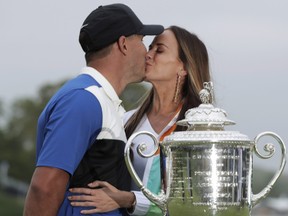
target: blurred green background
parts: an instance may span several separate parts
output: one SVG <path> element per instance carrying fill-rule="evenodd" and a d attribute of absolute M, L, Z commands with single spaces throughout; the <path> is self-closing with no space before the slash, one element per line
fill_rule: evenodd
<path fill-rule="evenodd" d="M 0 101 L 0 216 L 17 216 L 22 214 L 25 197 L 34 168 L 35 160 L 35 144 L 37 120 L 40 113 L 50 98 L 65 81 L 62 81 L 57 83 L 47 84 L 41 87 L 35 97 L 21 98 L 18 99 L 8 106 Z M 148 87 L 143 84 L 130 84 L 125 90 L 121 96 L 124 103 L 124 107 L 129 110 L 137 107 L 147 92 Z M 253 192 L 256 193 L 266 186 L 269 180 L 273 175 L 272 171 L 256 169 L 253 170 Z M 277 198 L 284 195 L 286 198 L 288 195 L 288 189 L 287 184 L 288 180 L 287 176 L 282 175 L 276 184 L 269 196 L 271 198 Z"/>

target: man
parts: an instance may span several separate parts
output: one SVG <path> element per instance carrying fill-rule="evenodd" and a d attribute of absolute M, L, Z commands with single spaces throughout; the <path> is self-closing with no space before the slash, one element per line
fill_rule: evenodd
<path fill-rule="evenodd" d="M 87 65 L 82 71 L 80 75 L 65 84 L 51 99 L 39 117 L 37 140 L 37 162 L 26 199 L 24 210 L 24 216 L 73 215 L 80 215 L 83 208 L 71 206 L 68 199 L 70 187 L 87 187 L 87 184 L 95 180 L 107 181 L 115 187 L 124 191 L 130 191 L 130 178 L 126 168 L 123 156 L 126 138 L 123 128 L 122 117 L 124 110 L 121 105 L 121 100 L 117 97 L 124 89 L 128 83 L 143 81 L 145 69 L 145 56 L 147 51 L 142 41 L 144 35 L 156 35 L 163 32 L 163 26 L 157 25 L 143 25 L 131 9 L 124 4 L 112 4 L 98 7 L 86 18 L 80 31 L 79 41 L 85 53 Z M 122 215 L 122 210 L 118 209 L 101 215 Z M 127 208 L 131 207 L 134 202 L 134 196 L 129 197 Z"/>

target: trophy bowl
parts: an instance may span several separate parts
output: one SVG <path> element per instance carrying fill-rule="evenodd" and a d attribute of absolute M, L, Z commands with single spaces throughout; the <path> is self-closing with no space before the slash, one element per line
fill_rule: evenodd
<path fill-rule="evenodd" d="M 286 149 L 283 141 L 278 135 L 272 132 L 264 132 L 257 135 L 254 140 L 250 140 L 247 136 L 236 131 L 225 131 L 224 126 L 236 123 L 228 119 L 225 111 L 215 107 L 209 102 L 213 100 L 213 86 L 210 81 L 209 83 L 204 83 L 204 89 L 199 93 L 202 103 L 199 107 L 190 109 L 185 114 L 185 119 L 178 121 L 177 124 L 187 126 L 187 131 L 177 131 L 165 137 L 163 141 L 159 143 L 154 135 L 147 131 L 143 131 L 135 133 L 129 138 L 125 148 L 125 160 L 129 171 L 136 184 L 141 190 L 146 197 L 160 207 L 164 215 L 175 216 L 187 216 L 191 215 L 204 216 L 248 216 L 255 205 L 269 194 L 273 186 L 283 171 L 286 163 Z M 150 157 L 160 148 L 163 154 L 161 160 L 164 164 L 163 191 L 157 195 L 152 193 L 145 187 L 135 171 L 133 167 L 130 155 L 130 151 L 132 142 L 136 137 L 144 134 L 153 138 L 154 151 L 147 155 L 142 152 L 143 146 L 138 146 L 138 153 L 144 157 Z M 262 189 L 259 193 L 253 194 L 252 187 L 253 165 L 253 153 L 263 159 L 268 159 L 272 157 L 275 151 L 274 144 L 269 143 L 265 145 L 264 150 L 269 153 L 263 156 L 257 148 L 257 144 L 261 138 L 266 136 L 273 137 L 281 147 L 282 155 L 280 166 L 266 187 Z M 148 145 L 144 143 L 141 145 Z"/>

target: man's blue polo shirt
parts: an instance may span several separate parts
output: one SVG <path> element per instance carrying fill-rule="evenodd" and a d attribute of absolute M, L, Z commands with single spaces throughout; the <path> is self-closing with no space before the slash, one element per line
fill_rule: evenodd
<path fill-rule="evenodd" d="M 55 167 L 67 171 L 71 176 L 70 185 L 67 186 L 66 196 L 59 211 L 58 215 L 81 215 L 80 211 L 85 208 L 79 207 L 72 207 L 66 197 L 69 195 L 68 188 L 72 186 L 86 187 L 89 182 L 96 180 L 103 180 L 109 182 L 118 188 L 129 190 L 128 186 L 122 186 L 126 184 L 125 174 L 129 178 L 124 161 L 123 154 L 126 141 L 126 137 L 124 132 L 122 119 L 124 110 L 121 105 L 121 101 L 111 85 L 99 72 L 94 69 L 89 67 L 85 67 L 80 75 L 66 83 L 50 100 L 41 114 L 38 121 L 37 146 L 37 166 Z M 112 212 L 92 215 L 123 215 L 117 210 Z M 118 176 L 119 172 L 124 172 L 124 180 Z"/>

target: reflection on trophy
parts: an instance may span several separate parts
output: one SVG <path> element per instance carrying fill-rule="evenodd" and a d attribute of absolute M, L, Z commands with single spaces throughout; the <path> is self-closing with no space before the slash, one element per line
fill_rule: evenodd
<path fill-rule="evenodd" d="M 188 127 L 187 131 L 177 131 L 168 136 L 159 144 L 157 138 L 149 132 L 146 131 L 135 133 L 130 137 L 126 145 L 125 152 L 125 159 L 130 173 L 137 186 L 139 187 L 146 197 L 160 207 L 163 211 L 163 215 L 176 216 L 186 216 L 190 215 L 197 216 L 247 216 L 251 214 L 251 210 L 259 201 L 267 196 L 284 169 L 286 162 L 286 148 L 281 138 L 276 134 L 272 132 L 264 132 L 256 136 L 254 140 L 250 140 L 247 136 L 235 131 L 225 131 L 224 126 L 236 123 L 228 119 L 225 110 L 213 107 L 213 86 L 211 82 L 204 83 L 204 89 L 199 93 L 202 103 L 199 107 L 190 109 L 186 113 L 184 119 L 176 123 L 180 125 L 184 125 Z M 153 194 L 145 187 L 135 171 L 132 165 L 130 157 L 130 149 L 133 139 L 141 134 L 145 134 L 149 136 L 153 139 L 155 147 L 155 152 L 159 146 L 164 154 L 163 162 L 165 160 L 165 177 L 166 187 L 160 195 Z M 257 194 L 253 194 L 252 189 L 252 179 L 253 153 L 263 159 L 268 159 L 272 157 L 275 151 L 274 145 L 269 143 L 265 145 L 264 149 L 268 155 L 262 155 L 257 148 L 257 144 L 263 136 L 268 136 L 274 138 L 280 146 L 282 151 L 282 155 L 280 167 L 265 188 Z M 154 153 L 147 155 L 141 152 L 141 145 L 138 150 L 139 154 L 144 157 L 151 157 Z"/>

